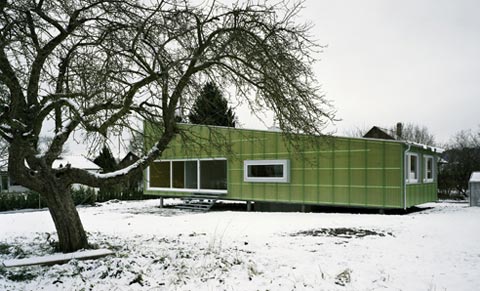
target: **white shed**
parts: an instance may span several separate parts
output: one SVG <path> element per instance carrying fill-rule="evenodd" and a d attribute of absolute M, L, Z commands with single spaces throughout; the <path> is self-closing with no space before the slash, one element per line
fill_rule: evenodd
<path fill-rule="evenodd" d="M 480 172 L 473 172 L 471 175 L 469 182 L 470 204 L 470 206 L 480 206 Z"/>

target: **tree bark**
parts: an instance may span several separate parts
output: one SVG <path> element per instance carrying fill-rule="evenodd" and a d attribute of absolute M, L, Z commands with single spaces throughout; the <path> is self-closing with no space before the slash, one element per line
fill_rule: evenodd
<path fill-rule="evenodd" d="M 56 228 L 59 242 L 58 249 L 64 253 L 77 251 L 77 250 L 89 248 L 87 237 L 78 213 L 71 195 L 69 189 L 56 189 L 52 192 L 42 196 L 46 198 L 49 210 Z"/>

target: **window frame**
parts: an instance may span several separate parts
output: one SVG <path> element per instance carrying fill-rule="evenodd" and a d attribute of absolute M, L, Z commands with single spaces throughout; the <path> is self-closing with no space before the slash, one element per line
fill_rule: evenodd
<path fill-rule="evenodd" d="M 225 158 L 199 158 L 195 159 L 169 159 L 155 160 L 154 162 L 170 162 L 170 187 L 154 187 L 150 186 L 150 165 L 146 171 L 146 189 L 148 190 L 170 192 L 198 193 L 219 194 L 227 194 L 228 188 L 228 160 Z M 200 182 L 201 177 L 200 162 L 202 161 L 225 161 L 227 165 L 226 171 L 227 183 L 227 189 L 204 189 L 200 188 L 201 183 Z M 186 162 L 189 161 L 196 161 L 197 175 L 197 188 L 173 188 L 173 162 Z"/>
<path fill-rule="evenodd" d="M 423 170 L 424 175 L 423 180 L 425 183 L 429 183 L 434 182 L 435 178 L 435 168 L 434 157 L 430 155 L 424 155 L 424 172 Z M 431 160 L 432 162 L 431 174 L 431 178 L 428 178 L 428 160 Z"/>
<path fill-rule="evenodd" d="M 244 160 L 244 182 L 253 182 L 276 183 L 290 183 L 290 160 Z M 283 170 L 282 177 L 252 177 L 248 175 L 248 166 L 257 166 L 259 165 L 283 165 Z"/>
<path fill-rule="evenodd" d="M 409 184 L 416 184 L 420 182 L 420 172 L 421 174 L 420 167 L 420 161 L 419 163 L 420 157 L 418 153 L 407 153 L 406 156 L 406 183 Z M 416 157 L 416 177 L 415 179 L 411 179 L 410 176 L 411 164 L 411 157 L 414 156 Z"/>

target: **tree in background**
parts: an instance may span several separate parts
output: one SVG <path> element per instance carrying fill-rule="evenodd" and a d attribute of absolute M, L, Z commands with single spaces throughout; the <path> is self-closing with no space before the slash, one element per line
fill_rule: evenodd
<path fill-rule="evenodd" d="M 93 161 L 97 165 L 102 168 L 102 173 L 107 173 L 114 172 L 117 168 L 117 162 L 113 156 L 109 148 L 105 144 L 100 153 Z M 113 185 L 100 185 L 98 195 L 103 195 L 113 193 L 117 193 L 120 189 L 120 184 Z"/>
<path fill-rule="evenodd" d="M 422 126 L 411 123 L 397 123 L 396 125 L 384 128 L 381 128 L 382 130 L 393 138 L 397 140 L 403 140 L 432 146 L 435 145 L 435 139 L 426 126 Z M 362 128 L 358 127 L 345 132 L 346 136 L 357 137 L 362 137 L 372 128 Z"/>
<path fill-rule="evenodd" d="M 133 153 L 134 154 L 139 157 L 143 156 L 145 153 L 144 142 L 144 138 L 143 133 L 137 130 L 133 130 L 132 129 L 130 137 L 131 136 L 128 146 L 128 151 Z"/>
<path fill-rule="evenodd" d="M 475 148 L 480 147 L 480 125 L 479 128 L 478 132 L 475 132 L 471 130 L 463 130 L 457 133 L 449 142 L 449 147 L 454 148 Z"/>
<path fill-rule="evenodd" d="M 422 126 L 411 123 L 401 123 L 390 128 L 391 132 L 393 132 L 397 140 L 404 140 L 418 143 L 433 146 L 435 145 L 435 139 L 434 135 L 430 133 L 430 132 L 426 126 Z M 401 129 L 398 127 L 401 126 Z"/>
<path fill-rule="evenodd" d="M 99 156 L 94 159 L 93 162 L 102 168 L 103 172 L 103 173 L 107 173 L 115 171 L 117 167 L 117 163 L 110 150 L 105 144 L 100 153 Z"/>
<path fill-rule="evenodd" d="M 457 133 L 450 141 L 446 151 L 442 155 L 442 157 L 445 162 L 439 166 L 438 181 L 439 192 L 447 196 L 456 193 L 467 196 L 468 183 L 471 173 L 475 171 L 480 171 L 480 130 L 476 133 L 469 130 L 464 130 Z"/>
<path fill-rule="evenodd" d="M 216 84 L 212 82 L 208 82 L 202 89 L 197 99 L 196 99 L 188 116 L 190 122 L 194 124 L 199 124 L 220 126 L 235 127 L 235 120 L 236 118 L 231 107 L 228 106 L 228 102 Z"/>
<path fill-rule="evenodd" d="M 1 0 L 0 6 L 0 135 L 8 144 L 9 154 L 8 171 L 12 178 L 22 185 L 40 194 L 47 204 L 57 231 L 60 251 L 69 252 L 89 247 L 87 236 L 70 194 L 71 185 L 76 184 L 98 187 L 117 184 L 140 172 L 161 155 L 171 141 L 182 129 L 177 126 L 176 111 L 183 104 L 192 104 L 205 79 L 211 80 L 226 87 L 235 88 L 236 99 L 249 105 L 252 111 L 273 111 L 284 133 L 321 134 L 334 117 L 334 111 L 321 93 L 312 68 L 316 53 L 322 49 L 312 39 L 309 25 L 298 23 L 297 16 L 301 8 L 301 2 L 280 1 L 276 3 L 248 1 L 225 5 L 217 1 L 193 5 L 189 1 L 83 0 Z M 55 168 L 51 165 L 60 155 L 68 139 L 75 133 L 77 139 L 90 146 L 118 136 L 138 120 L 146 120 L 161 131 L 159 137 L 139 160 L 130 166 L 110 173 L 100 174 L 72 167 Z M 40 133 L 49 119 L 53 121 L 55 134 L 45 152 L 38 151 Z"/>
<path fill-rule="evenodd" d="M 137 187 L 133 187 L 138 184 L 138 180 L 143 177 L 141 172 L 132 176 L 128 179 L 124 179 L 124 180 L 114 185 L 102 185 L 99 190 L 97 198 L 103 201 L 110 198 L 111 199 L 116 198 L 120 199 L 120 197 L 128 195 L 130 191 L 138 191 Z M 109 148 L 105 144 L 99 155 L 92 161 L 96 164 L 102 168 L 102 173 L 110 173 L 130 165 L 138 160 L 138 157 L 133 161 L 117 161 L 112 154 Z"/>

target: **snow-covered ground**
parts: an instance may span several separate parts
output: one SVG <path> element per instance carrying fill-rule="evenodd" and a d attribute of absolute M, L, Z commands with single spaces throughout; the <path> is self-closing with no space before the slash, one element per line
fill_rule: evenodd
<path fill-rule="evenodd" d="M 79 211 L 91 243 L 114 250 L 116 255 L 95 260 L 75 261 L 62 265 L 0 269 L 0 290 L 262 290 L 480 290 L 480 208 L 471 208 L 459 203 L 434 203 L 422 205 L 423 211 L 402 215 L 326 213 L 270 213 L 231 211 L 215 211 L 207 213 L 194 213 L 167 208 L 158 209 L 158 200 L 136 202 L 105 203 L 97 207 L 80 208 Z M 0 261 L 17 257 L 26 257 L 51 253 L 54 228 L 48 211 L 0 213 Z"/>

